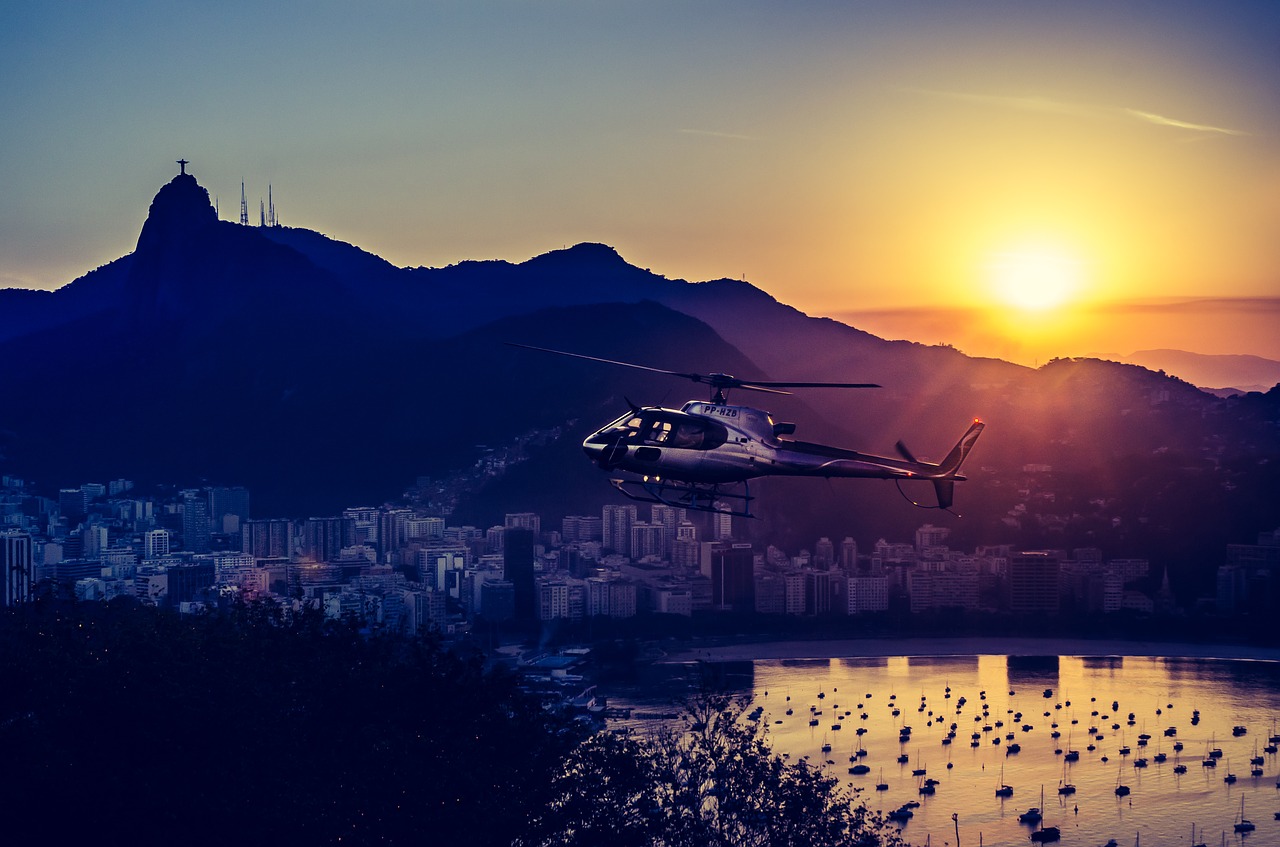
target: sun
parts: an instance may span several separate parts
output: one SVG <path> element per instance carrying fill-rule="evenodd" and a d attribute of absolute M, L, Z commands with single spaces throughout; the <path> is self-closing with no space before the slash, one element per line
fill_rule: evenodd
<path fill-rule="evenodd" d="M 1021 311 L 1041 313 L 1056 309 L 1072 301 L 1080 290 L 1082 273 L 1080 263 L 1065 254 L 1049 248 L 1033 247 L 997 254 L 989 265 L 989 277 L 991 289 L 995 297 L 1005 304 Z"/>

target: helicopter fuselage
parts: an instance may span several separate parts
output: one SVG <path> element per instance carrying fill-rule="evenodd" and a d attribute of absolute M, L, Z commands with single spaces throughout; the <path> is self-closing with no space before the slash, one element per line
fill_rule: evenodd
<path fill-rule="evenodd" d="M 868 454 L 845 449 L 781 438 L 795 429 L 791 424 L 776 424 L 768 412 L 750 407 L 691 400 L 678 410 L 655 407 L 636 408 L 587 437 L 583 443 L 584 452 L 603 469 L 627 471 L 645 476 L 698 484 L 734 483 L 767 476 L 796 476 L 907 479 L 964 478 L 954 473 L 947 475 L 935 466 Z"/>

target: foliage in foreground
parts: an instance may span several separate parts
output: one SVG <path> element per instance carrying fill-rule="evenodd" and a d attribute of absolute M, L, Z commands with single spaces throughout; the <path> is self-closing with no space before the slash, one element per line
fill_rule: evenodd
<path fill-rule="evenodd" d="M 186 844 L 459 844 L 534 847 L 760 845 L 897 845 L 897 836 L 819 771 L 775 757 L 755 723 L 743 719 L 741 703 L 710 693 L 691 703 L 686 731 L 664 731 L 644 739 L 585 733 L 579 724 L 520 691 L 514 678 L 444 650 L 435 640 L 366 635 L 311 611 L 295 614 L 273 604 L 240 605 L 199 616 L 182 616 L 129 602 L 70 604 L 43 601 L 0 611 L 0 810 L 5 813 L 5 843 Z"/>
<path fill-rule="evenodd" d="M 841 788 L 838 781 L 803 762 L 789 764 L 773 752 L 759 723 L 745 718 L 743 702 L 722 694 L 705 693 L 688 705 L 685 730 L 664 729 L 641 739 L 603 732 L 588 738 L 572 752 L 555 778 L 552 798 L 532 833 L 520 844 L 541 847 L 586 847 L 605 843 L 617 847 L 692 847 L 801 845 L 863 847 L 901 845 L 896 830 Z"/>
<path fill-rule="evenodd" d="M 77 837 L 107 844 L 454 844 L 510 844 L 544 801 L 546 783 L 581 734 L 519 691 L 510 677 L 485 672 L 480 662 L 457 657 L 430 641 L 365 635 L 313 613 L 291 615 L 269 604 L 236 607 L 192 618 L 116 600 L 108 604 L 34 604 L 0 612 L 0 779 L 7 844 L 66 843 Z"/>

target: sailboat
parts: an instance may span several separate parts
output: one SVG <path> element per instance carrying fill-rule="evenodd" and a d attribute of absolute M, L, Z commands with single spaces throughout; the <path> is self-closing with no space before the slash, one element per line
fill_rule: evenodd
<path fill-rule="evenodd" d="M 1058 827 L 1048 827 L 1044 826 L 1043 817 L 1041 816 L 1039 829 L 1031 833 L 1030 838 L 1031 842 L 1044 843 L 1056 842 L 1060 840 L 1061 834 Z M 1044 803 L 1044 790 L 1042 784 L 1041 789 L 1041 802 L 1042 808 Z"/>
<path fill-rule="evenodd" d="M 1067 764 L 1064 760 L 1063 769 L 1063 775 L 1058 788 L 1058 795 L 1073 795 L 1076 791 L 1076 787 L 1067 781 Z"/>
<path fill-rule="evenodd" d="M 1018 819 L 1022 823 L 1028 823 L 1033 825 L 1040 824 L 1043 818 L 1041 810 L 1043 807 L 1043 785 L 1041 788 L 1041 807 L 1032 807 L 1020 814 Z"/>
<path fill-rule="evenodd" d="M 1203 841 L 1199 842 L 1196 841 L 1195 828 L 1195 824 L 1193 821 L 1191 834 L 1190 847 L 1208 847 Z"/>
<path fill-rule="evenodd" d="M 1079 752 L 1072 748 L 1072 733 L 1069 732 L 1067 750 L 1064 756 L 1064 762 L 1075 762 L 1079 760 L 1080 756 Z"/>
<path fill-rule="evenodd" d="M 1129 786 L 1125 785 L 1120 782 L 1121 774 L 1118 772 L 1117 783 L 1114 792 L 1119 798 L 1130 794 L 1130 790 Z"/>
<path fill-rule="evenodd" d="M 1242 795 L 1241 800 L 1241 805 L 1240 820 L 1234 826 L 1234 831 L 1237 833 L 1251 832 L 1256 828 L 1255 825 L 1244 817 L 1244 798 Z"/>
<path fill-rule="evenodd" d="M 1001 798 L 1006 798 L 1013 795 L 1013 788 L 1003 782 L 1004 765 L 1002 763 L 1001 770 L 1000 781 L 994 795 Z"/>

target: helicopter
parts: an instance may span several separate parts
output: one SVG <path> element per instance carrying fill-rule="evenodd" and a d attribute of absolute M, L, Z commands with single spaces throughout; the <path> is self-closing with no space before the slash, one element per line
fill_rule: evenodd
<path fill-rule="evenodd" d="M 609 479 L 612 485 L 629 499 L 699 511 L 751 518 L 749 480 L 771 476 L 892 479 L 901 487 L 901 480 L 923 480 L 933 483 L 936 507 L 911 501 L 915 506 L 951 511 L 955 482 L 965 480 L 959 469 L 986 425 L 976 418 L 940 464 L 919 461 L 900 440 L 896 447 L 901 458 L 884 457 L 842 448 L 790 439 L 796 428 L 795 423 L 775 422 L 767 411 L 728 402 L 728 391 L 736 389 L 775 394 L 791 394 L 788 388 L 880 388 L 874 383 L 791 382 L 748 380 L 721 373 L 686 373 L 507 341 L 510 346 L 673 376 L 711 387 L 708 401 L 690 400 L 677 410 L 656 406 L 640 407 L 630 402 L 626 413 L 587 436 L 582 445 L 586 455 L 605 471 L 630 474 Z"/>

